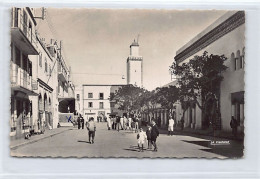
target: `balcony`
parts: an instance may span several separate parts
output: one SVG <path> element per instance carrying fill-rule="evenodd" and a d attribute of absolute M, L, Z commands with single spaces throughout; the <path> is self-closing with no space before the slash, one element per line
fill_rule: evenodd
<path fill-rule="evenodd" d="M 58 63 L 58 76 L 60 80 L 64 82 L 68 82 L 68 76 L 66 72 L 60 63 L 59 65 Z"/>
<path fill-rule="evenodd" d="M 32 29 L 33 24 L 27 24 L 30 18 L 29 17 L 26 13 L 26 10 L 24 9 L 14 8 L 13 10 L 13 14 L 11 32 L 11 37 L 13 44 L 14 42 L 16 46 L 24 52 L 29 55 L 38 55 L 37 46 L 36 42 L 37 44 L 35 33 L 33 27 Z M 26 16 L 25 18 L 23 17 Z"/>
<path fill-rule="evenodd" d="M 33 91 L 35 87 L 36 86 L 38 86 L 34 84 L 36 83 L 29 74 L 29 73 L 17 65 L 11 62 L 11 69 L 10 73 L 11 83 L 11 88 L 15 91 L 19 91 L 29 95 L 36 95 L 38 94 Z M 34 88 L 33 87 L 34 85 Z"/>

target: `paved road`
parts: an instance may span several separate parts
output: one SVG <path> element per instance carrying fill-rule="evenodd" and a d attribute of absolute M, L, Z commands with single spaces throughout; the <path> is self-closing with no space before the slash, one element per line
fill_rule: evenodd
<path fill-rule="evenodd" d="M 161 134 L 158 139 L 158 152 L 155 152 L 146 150 L 143 152 L 138 152 L 137 145 L 136 134 L 129 131 L 122 131 L 118 132 L 113 130 L 108 131 L 105 123 L 98 123 L 95 141 L 95 144 L 88 144 L 88 133 L 86 129 L 77 130 L 79 129 L 70 130 L 52 137 L 30 144 L 23 146 L 11 151 L 12 156 L 31 156 L 54 157 L 112 157 L 136 157 L 140 158 L 145 157 L 175 157 L 179 158 L 186 157 L 200 157 L 213 158 L 217 157 L 222 159 L 228 156 L 224 153 L 217 154 L 212 148 L 216 149 L 217 146 L 213 146 L 207 145 L 211 142 L 209 140 L 196 137 L 180 135 L 172 136 L 168 136 L 164 134 Z M 232 149 L 232 145 L 227 147 Z M 231 150 L 227 150 L 227 154 Z"/>

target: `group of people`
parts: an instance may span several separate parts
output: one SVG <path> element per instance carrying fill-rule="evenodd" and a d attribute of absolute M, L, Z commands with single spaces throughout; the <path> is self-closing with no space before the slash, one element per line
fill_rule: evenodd
<path fill-rule="evenodd" d="M 84 119 L 80 113 L 77 119 L 77 121 L 78 129 L 82 129 L 80 128 L 84 129 L 84 125 L 85 123 Z M 75 124 L 74 123 L 74 125 L 75 125 Z"/>
<path fill-rule="evenodd" d="M 143 152 L 144 150 L 144 144 L 146 141 L 147 139 L 147 149 L 152 149 L 152 145 L 154 147 L 153 151 L 157 152 L 158 150 L 156 142 L 157 138 L 159 135 L 159 131 L 155 121 L 152 121 L 150 126 L 149 124 L 147 127 L 147 129 L 145 133 L 141 127 L 137 135 L 137 140 L 139 151 L 139 152 Z"/>
<path fill-rule="evenodd" d="M 107 124 L 108 130 L 117 130 L 117 131 L 121 130 L 125 130 L 129 129 L 130 130 L 137 133 L 138 132 L 140 119 L 136 116 L 127 118 L 126 116 L 110 116 L 107 120 Z"/>

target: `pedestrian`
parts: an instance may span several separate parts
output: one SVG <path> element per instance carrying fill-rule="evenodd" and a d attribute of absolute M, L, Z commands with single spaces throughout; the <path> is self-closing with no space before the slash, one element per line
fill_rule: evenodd
<path fill-rule="evenodd" d="M 106 118 L 108 130 L 112 129 L 111 128 L 111 117 L 107 117 L 109 118 Z"/>
<path fill-rule="evenodd" d="M 120 124 L 121 130 L 125 130 L 123 128 L 124 123 L 124 119 L 122 115 L 120 118 Z"/>
<path fill-rule="evenodd" d="M 153 119 L 152 123 L 151 136 L 151 142 L 154 147 L 154 151 L 157 152 L 158 150 L 156 143 L 157 138 L 159 135 L 159 131 L 155 121 Z"/>
<path fill-rule="evenodd" d="M 172 116 L 169 117 L 168 128 L 168 136 L 172 136 L 173 135 L 174 125 L 174 121 L 172 117 Z"/>
<path fill-rule="evenodd" d="M 81 116 L 80 122 L 81 120 L 82 129 L 84 129 L 84 124 L 85 122 L 83 117 Z"/>
<path fill-rule="evenodd" d="M 81 127 L 81 115 L 80 113 L 77 119 L 78 129 L 82 128 Z"/>
<path fill-rule="evenodd" d="M 114 116 L 111 116 L 112 129 L 115 130 L 115 121 Z"/>
<path fill-rule="evenodd" d="M 134 122 L 135 126 L 134 124 L 135 132 L 135 133 L 138 132 L 139 126 L 139 119 L 136 115 L 135 120 L 135 124 Z"/>
<path fill-rule="evenodd" d="M 134 116 L 132 119 L 131 126 L 131 127 L 133 134 L 135 131 L 135 122 L 136 120 Z"/>
<path fill-rule="evenodd" d="M 137 140 L 139 151 L 139 152 L 143 152 L 144 146 L 143 146 L 145 142 L 145 141 L 147 138 L 146 134 L 143 130 L 141 127 L 137 135 Z"/>
<path fill-rule="evenodd" d="M 148 149 L 152 149 L 151 138 L 151 126 L 149 125 L 148 124 L 146 133 L 148 144 Z"/>
<path fill-rule="evenodd" d="M 120 116 L 116 116 L 116 128 L 119 133 L 120 127 Z"/>
<path fill-rule="evenodd" d="M 131 131 L 132 130 L 131 127 L 132 120 L 131 116 L 129 116 L 128 121 L 129 130 Z"/>
<path fill-rule="evenodd" d="M 232 133 L 234 137 L 237 137 L 237 131 L 238 123 L 236 119 L 235 120 L 234 116 L 231 117 L 230 125 L 232 129 Z"/>
<path fill-rule="evenodd" d="M 94 144 L 94 141 L 96 129 L 96 125 L 94 121 L 94 118 L 92 117 L 90 117 L 89 122 L 87 124 L 88 133 L 89 137 L 89 142 L 90 144 Z"/>

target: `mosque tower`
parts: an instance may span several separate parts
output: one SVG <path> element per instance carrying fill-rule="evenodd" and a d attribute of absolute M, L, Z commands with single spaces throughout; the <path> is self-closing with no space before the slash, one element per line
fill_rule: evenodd
<path fill-rule="evenodd" d="M 131 84 L 135 86 L 142 87 L 143 85 L 143 57 L 139 55 L 139 50 L 138 37 L 136 42 L 134 39 L 134 41 L 130 46 L 130 54 L 127 59 L 127 84 Z"/>

